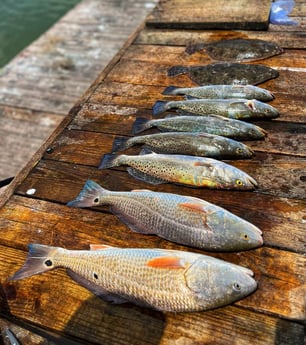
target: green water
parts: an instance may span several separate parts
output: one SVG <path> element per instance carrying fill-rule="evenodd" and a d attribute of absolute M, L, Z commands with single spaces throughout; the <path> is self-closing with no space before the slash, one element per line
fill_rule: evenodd
<path fill-rule="evenodd" d="M 12 58 L 49 28 L 54 23 L 81 0 L 0 0 L 0 67 L 4 66 Z"/>

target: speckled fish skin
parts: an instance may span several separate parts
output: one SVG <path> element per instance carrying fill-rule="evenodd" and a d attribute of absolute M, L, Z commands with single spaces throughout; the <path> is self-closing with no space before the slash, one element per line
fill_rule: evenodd
<path fill-rule="evenodd" d="M 262 101 L 270 101 L 274 99 L 273 95 L 270 91 L 258 87 L 253 85 L 206 85 L 204 86 L 188 88 L 183 88 L 172 86 L 168 87 L 161 93 L 167 95 L 184 95 L 199 98 L 227 99 L 229 98 L 250 99 L 256 99 Z"/>
<path fill-rule="evenodd" d="M 70 201 L 67 205 L 71 207 L 89 207 L 103 205 L 109 205 L 111 210 L 119 219 L 130 227 L 133 231 L 144 234 L 154 234 L 171 241 L 185 245 L 212 251 L 236 251 L 247 250 L 261 246 L 263 242 L 261 232 L 257 227 L 226 210 L 220 207 L 203 200 L 197 198 L 168 193 L 161 193 L 148 190 L 137 190 L 129 192 L 113 192 L 105 189 L 93 181 L 88 180 L 75 200 Z"/>
<path fill-rule="evenodd" d="M 174 108 L 189 113 L 200 115 L 215 114 L 230 118 L 239 119 L 268 118 L 272 119 L 279 116 L 278 110 L 270 105 L 256 100 L 234 99 L 191 99 L 193 100 L 175 101 L 158 101 L 154 104 L 152 112 L 154 116 L 158 115 L 166 111 Z"/>
<path fill-rule="evenodd" d="M 275 43 L 258 39 L 245 39 L 238 38 L 234 39 L 223 40 L 208 44 L 199 44 L 192 46 L 186 47 L 186 52 L 190 54 L 203 49 L 206 53 L 210 57 L 215 60 L 220 61 L 234 61 L 238 62 L 247 61 L 255 61 L 281 54 L 283 51 L 283 49 Z"/>
<path fill-rule="evenodd" d="M 133 156 L 131 155 L 123 155 L 105 154 L 98 169 L 104 169 L 124 165 L 128 166 L 127 170 L 129 174 L 138 179 L 153 184 L 158 184 L 170 182 L 196 187 L 205 187 L 215 189 L 227 189 L 252 190 L 257 187 L 256 181 L 250 176 L 241 170 L 223 162 L 210 158 L 199 157 L 184 155 L 162 154 L 151 153 Z"/>
<path fill-rule="evenodd" d="M 100 250 L 69 250 L 58 247 L 52 247 L 36 244 L 30 244 L 28 256 L 24 265 L 11 279 L 16 280 L 24 278 L 60 267 L 65 267 L 72 278 L 106 300 L 116 303 L 130 302 L 162 311 L 181 312 L 206 310 L 229 304 L 246 296 L 253 292 L 257 287 L 256 281 L 252 278 L 253 272 L 246 268 L 207 256 L 190 252 L 165 250 L 161 249 L 141 249 L 108 247 Z"/>
<path fill-rule="evenodd" d="M 158 119 L 153 119 L 149 120 L 145 118 L 137 118 L 133 126 L 133 135 L 156 126 L 160 131 L 177 132 L 203 132 L 232 138 L 238 140 L 255 140 L 262 139 L 268 134 L 265 130 L 253 124 L 238 120 L 226 118 L 218 115 L 208 115 L 204 116 L 184 115 L 169 115 L 164 118 Z"/>
<path fill-rule="evenodd" d="M 246 145 L 235 140 L 215 135 L 205 133 L 177 132 L 163 133 L 131 137 L 132 138 L 122 137 L 116 137 L 113 143 L 112 152 L 122 151 L 136 145 L 144 145 L 148 148 L 157 153 L 167 153 L 182 154 L 209 157 L 219 159 L 242 159 L 251 158 L 255 153 Z"/>
<path fill-rule="evenodd" d="M 256 85 L 279 76 L 278 71 L 265 65 L 253 64 L 245 64 L 227 62 L 223 63 L 217 63 L 199 66 L 174 66 L 168 69 L 168 76 L 176 76 L 182 74 L 188 74 L 189 78 L 197 84 L 200 85 L 232 84 L 240 84 L 245 85 L 249 84 Z"/>

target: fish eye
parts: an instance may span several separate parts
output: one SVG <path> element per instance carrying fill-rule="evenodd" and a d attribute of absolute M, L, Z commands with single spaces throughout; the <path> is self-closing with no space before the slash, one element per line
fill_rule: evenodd
<path fill-rule="evenodd" d="M 47 267 L 51 267 L 53 264 L 53 262 L 49 259 L 47 259 L 44 263 Z"/>
<path fill-rule="evenodd" d="M 246 234 L 244 234 L 243 237 L 244 240 L 248 240 L 249 238 L 250 237 Z"/>
<path fill-rule="evenodd" d="M 243 184 L 244 183 L 240 180 L 238 178 L 235 182 L 237 186 L 242 186 Z"/>
<path fill-rule="evenodd" d="M 94 200 L 95 205 L 96 204 L 99 203 L 99 197 L 96 197 Z"/>
<path fill-rule="evenodd" d="M 241 148 L 237 148 L 236 152 L 238 153 L 242 153 L 243 152 Z"/>
<path fill-rule="evenodd" d="M 233 285 L 233 289 L 236 291 L 241 291 L 241 287 L 239 283 L 234 283 Z"/>

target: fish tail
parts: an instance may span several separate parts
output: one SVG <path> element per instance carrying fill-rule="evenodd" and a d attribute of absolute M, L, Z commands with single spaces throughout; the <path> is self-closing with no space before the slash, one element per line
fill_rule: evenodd
<path fill-rule="evenodd" d="M 158 115 L 164 112 L 168 109 L 167 106 L 168 102 L 162 101 L 157 101 L 153 106 L 153 112 L 152 112 L 154 116 Z"/>
<path fill-rule="evenodd" d="M 132 134 L 134 135 L 147 129 L 151 128 L 152 126 L 149 119 L 144 118 L 137 118 L 134 123 L 133 126 L 132 130 Z"/>
<path fill-rule="evenodd" d="M 174 66 L 168 69 L 167 71 L 167 75 L 170 76 L 176 76 L 182 74 L 184 74 L 188 72 L 188 67 L 179 65 L 180 66 Z"/>
<path fill-rule="evenodd" d="M 105 169 L 115 167 L 120 165 L 120 163 L 118 161 L 118 156 L 114 154 L 105 154 L 102 158 L 101 162 L 98 168 L 101 169 Z"/>
<path fill-rule="evenodd" d="M 67 206 L 72 207 L 89 207 L 100 204 L 100 202 L 101 196 L 109 191 L 103 188 L 98 184 L 95 182 L 91 180 L 87 180 L 83 188 L 77 197 L 77 198 L 67 203 Z"/>
<path fill-rule="evenodd" d="M 113 142 L 112 148 L 112 152 L 115 152 L 124 150 L 132 146 L 128 141 L 131 138 L 123 137 L 115 137 L 114 141 Z"/>
<path fill-rule="evenodd" d="M 178 91 L 178 87 L 174 86 L 170 86 L 166 87 L 162 93 L 164 95 L 174 95 L 178 94 L 177 89 Z"/>
<path fill-rule="evenodd" d="M 55 267 L 53 260 L 54 257 L 59 248 L 38 244 L 29 244 L 28 248 L 29 250 L 27 258 L 24 264 L 21 269 L 14 274 L 9 280 L 18 280 L 32 276 L 38 274 L 54 269 Z"/>

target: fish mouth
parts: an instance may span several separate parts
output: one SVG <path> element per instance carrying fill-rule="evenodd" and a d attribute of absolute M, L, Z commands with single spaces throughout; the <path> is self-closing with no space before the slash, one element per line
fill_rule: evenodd
<path fill-rule="evenodd" d="M 258 187 L 258 184 L 255 179 L 249 176 L 248 179 L 249 185 L 255 189 Z"/>

